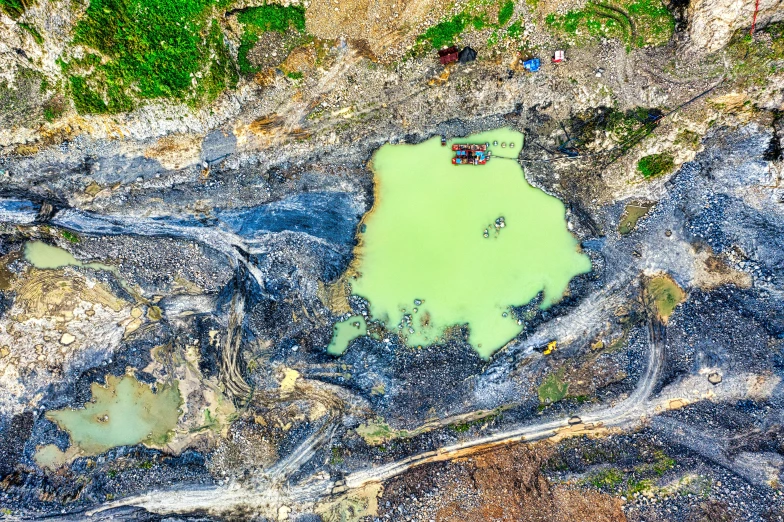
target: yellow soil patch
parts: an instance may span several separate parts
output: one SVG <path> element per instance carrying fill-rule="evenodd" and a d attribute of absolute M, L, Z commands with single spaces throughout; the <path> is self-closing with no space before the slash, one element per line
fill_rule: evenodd
<path fill-rule="evenodd" d="M 38 446 L 34 455 L 34 460 L 39 467 L 48 469 L 54 471 L 66 464 L 74 460 L 80 454 L 78 446 L 72 445 L 64 451 L 60 450 L 56 445 L 52 444 Z"/>
<path fill-rule="evenodd" d="M 373 517 L 378 515 L 378 499 L 381 495 L 383 491 L 383 486 L 379 483 L 370 483 L 362 487 L 349 491 L 334 500 L 323 502 L 315 506 L 315 512 L 320 515 L 325 522 L 358 522 L 365 519 L 365 517 Z"/>
<path fill-rule="evenodd" d="M 714 255 L 708 250 L 701 250 L 695 253 L 695 285 L 707 290 L 711 289 L 724 285 L 733 285 L 743 288 L 750 288 L 752 281 L 751 276 L 747 273 L 735 270 L 727 265 L 721 258 Z"/>
<path fill-rule="evenodd" d="M 281 66 L 285 71 L 296 72 L 300 72 L 309 70 L 315 65 L 316 59 L 316 50 L 311 46 L 303 46 L 294 49 L 288 56 Z"/>
<path fill-rule="evenodd" d="M 280 393 L 281 397 L 286 396 L 293 392 L 296 386 L 296 380 L 300 377 L 300 373 L 293 369 L 288 368 L 284 370 L 284 376 L 280 384 Z"/>
<path fill-rule="evenodd" d="M 66 321 L 71 320 L 73 316 L 72 311 L 83 301 L 99 304 L 118 312 L 126 306 L 127 302 L 117 297 L 102 283 L 89 281 L 79 274 L 70 270 L 42 270 L 30 268 L 20 280 L 15 281 L 14 285 L 16 292 L 15 304 L 21 307 L 27 316 L 38 318 L 59 318 Z"/>
<path fill-rule="evenodd" d="M 578 436 L 601 437 L 609 434 L 610 430 L 600 424 L 586 424 L 580 423 L 558 429 L 555 434 L 549 440 L 553 442 L 558 442 L 565 439 Z"/>
<path fill-rule="evenodd" d="M 667 409 L 669 410 L 673 410 L 680 409 L 688 405 L 688 401 L 684 399 L 674 399 L 669 401 L 667 404 Z"/>
<path fill-rule="evenodd" d="M 336 314 L 343 315 L 351 312 L 348 298 L 350 294 L 350 289 L 346 280 L 348 275 L 345 274 L 333 284 L 325 284 L 319 281 L 317 295 L 323 304 Z"/>
<path fill-rule="evenodd" d="M 727 94 L 712 98 L 708 101 L 713 104 L 727 110 L 732 111 L 742 109 L 748 99 L 747 93 L 729 93 Z"/>
<path fill-rule="evenodd" d="M 436 16 L 435 10 L 443 11 L 444 4 L 433 0 L 398 0 L 394 2 L 381 2 L 366 0 L 345 0 L 337 4 L 332 0 L 312 0 L 306 12 L 306 25 L 308 32 L 322 39 L 333 39 L 343 36 L 353 40 L 364 40 L 373 53 L 384 61 L 397 58 L 404 52 L 406 46 L 412 43 L 417 33 L 417 27 L 431 15 Z"/>
<path fill-rule="evenodd" d="M 143 155 L 147 158 L 158 160 L 165 168 L 171 170 L 183 168 L 196 163 L 199 161 L 201 152 L 201 138 L 197 136 L 180 134 L 167 136 L 160 138 L 156 143 L 145 150 Z"/>

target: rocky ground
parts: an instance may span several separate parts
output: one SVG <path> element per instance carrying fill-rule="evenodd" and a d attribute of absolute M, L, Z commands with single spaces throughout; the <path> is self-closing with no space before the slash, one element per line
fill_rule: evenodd
<path fill-rule="evenodd" d="M 457 2 L 447 14 L 435 3 L 416 0 L 391 4 L 312 2 L 305 11 L 306 40 L 294 33 L 264 33 L 247 56 L 261 69 L 201 108 L 160 98 L 118 114 L 78 114 L 64 91 L 53 94 L 37 84 L 64 80 L 56 61 L 79 12 L 46 1 L 30 7 L 22 19 L 2 14 L 0 144 L 0 516 L 115 519 L 400 520 L 781 520 L 784 515 L 782 426 L 783 228 L 781 174 L 784 143 L 784 59 L 775 22 L 783 16 L 778 2 L 761 2 L 757 40 L 743 40 L 747 13 L 700 3 L 670 5 L 678 29 L 666 43 L 636 47 L 614 38 L 572 40 L 547 28 L 546 16 L 584 5 L 512 4 L 526 34 L 491 46 L 492 27 L 465 32 L 461 41 L 478 49 L 478 61 L 442 67 L 433 52 L 418 50 L 416 37 L 438 21 L 476 5 Z M 567 297 L 544 312 L 534 303 L 515 312 L 527 322 L 523 334 L 486 361 L 459 336 L 420 350 L 408 348 L 390 331 L 359 339 L 339 359 L 325 354 L 334 323 L 352 313 L 367 313 L 367 302 L 349 295 L 347 284 L 360 220 L 373 206 L 372 152 L 385 143 L 416 143 L 436 135 L 457 136 L 508 125 L 526 133 L 520 161 L 529 182 L 566 202 L 568 225 L 593 263 L 593 272 L 573 279 Z M 167 441 L 117 447 L 99 455 L 75 454 L 61 466 L 44 466 L 35 455 L 46 443 L 67 450 L 70 437 L 44 413 L 91 401 L 90 384 L 129 373 L 148 385 L 177 383 L 183 399 L 177 426 Z M 74 255 L 74 264 L 54 269 L 37 269 L 23 256 L 26 243 L 36 240 L 59 246 Z M 662 314 L 649 290 L 649 280 L 666 273 L 686 294 L 671 314 Z M 236 58 L 242 37 L 237 12 L 229 12 L 220 26 Z M 639 162 L 655 155 L 670 155 L 667 169 L 645 179 Z M 628 203 L 651 207 L 628 231 L 619 232 Z M 535 52 L 545 60 L 540 73 L 524 73 L 519 61 Z M 555 151 L 568 135 L 580 146 L 576 160 Z M 547 64 L 551 50 L 568 44 L 566 64 Z M 20 19 L 42 28 L 45 44 L 38 46 Z M 569 384 L 562 396 L 551 397 L 542 384 Z M 66 107 L 54 121 L 45 121 L 55 102 Z M 490 5 L 487 20 L 498 20 L 500 6 Z"/>

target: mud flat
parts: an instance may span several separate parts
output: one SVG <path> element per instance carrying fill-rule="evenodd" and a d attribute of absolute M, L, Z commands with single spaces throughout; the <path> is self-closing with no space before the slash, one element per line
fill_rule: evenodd
<path fill-rule="evenodd" d="M 522 330 L 510 307 L 528 304 L 539 292 L 544 292 L 543 308 L 559 301 L 573 276 L 590 271 L 591 265 L 566 227 L 564 203 L 527 183 L 517 159 L 524 136 L 510 129 L 499 129 L 452 141 L 444 148 L 437 137 L 416 145 L 385 145 L 376 152 L 371 163 L 375 176 L 375 206 L 365 218 L 355 264 L 358 277 L 352 281 L 352 293 L 368 299 L 373 320 L 383 321 L 388 329 L 399 332 L 409 346 L 433 344 L 443 336 L 446 329 L 456 325 L 469 325 L 469 342 L 481 356 L 488 357 Z M 486 165 L 453 166 L 451 143 L 489 143 L 492 157 Z"/>

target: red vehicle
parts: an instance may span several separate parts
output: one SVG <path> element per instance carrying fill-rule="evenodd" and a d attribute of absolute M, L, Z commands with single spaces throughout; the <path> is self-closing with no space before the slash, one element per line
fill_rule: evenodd
<path fill-rule="evenodd" d="M 486 144 L 455 144 L 451 147 L 453 151 L 463 151 L 480 152 L 478 151 L 484 152 L 488 149 Z"/>

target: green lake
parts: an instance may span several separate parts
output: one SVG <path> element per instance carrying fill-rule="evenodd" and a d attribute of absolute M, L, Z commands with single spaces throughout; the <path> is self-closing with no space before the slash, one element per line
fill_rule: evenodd
<path fill-rule="evenodd" d="M 46 412 L 46 418 L 52 421 L 69 434 L 72 446 L 78 447 L 82 455 L 97 455 L 113 447 L 143 443 L 160 446 L 166 443 L 177 423 L 180 413 L 181 396 L 176 385 L 157 385 L 157 392 L 153 392 L 150 386 L 140 382 L 132 376 L 117 377 L 108 375 L 105 386 L 94 382 L 91 388 L 93 400 L 80 409 L 65 409 Z M 55 450 L 46 446 L 39 450 L 40 454 L 37 459 L 41 463 L 56 460 Z"/>
<path fill-rule="evenodd" d="M 441 338 L 447 328 L 456 325 L 469 325 L 469 343 L 485 358 L 514 338 L 522 329 L 509 308 L 530 302 L 540 291 L 544 291 L 543 308 L 559 301 L 573 276 L 591 271 L 590 259 L 579 251 L 578 243 L 567 229 L 563 202 L 528 184 L 516 159 L 522 147 L 523 135 L 511 129 L 501 129 L 452 140 L 444 148 L 437 137 L 416 145 L 384 145 L 372 157 L 375 188 L 375 205 L 363 222 L 366 227 L 356 251 L 354 268 L 359 276 L 351 281 L 352 293 L 368 299 L 373 320 L 384 322 L 388 329 L 399 332 L 409 346 L 433 344 Z M 452 165 L 452 143 L 489 143 L 492 156 L 486 165 Z"/>

